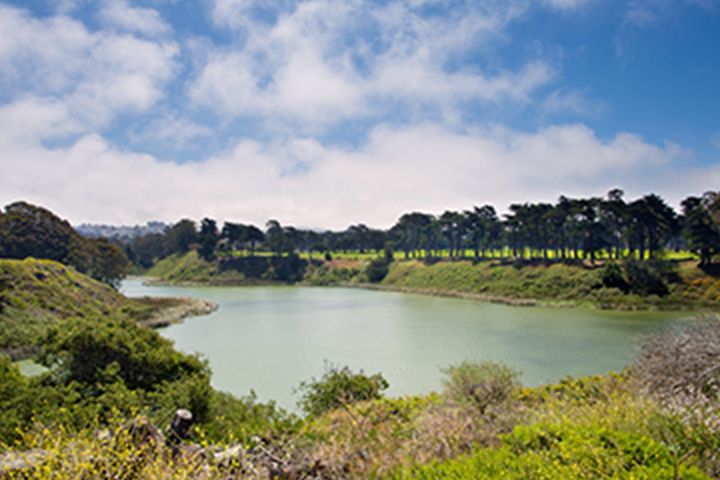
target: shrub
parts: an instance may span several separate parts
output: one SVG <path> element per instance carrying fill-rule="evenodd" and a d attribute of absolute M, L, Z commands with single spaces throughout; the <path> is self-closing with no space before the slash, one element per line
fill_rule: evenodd
<path fill-rule="evenodd" d="M 367 277 L 369 282 L 374 283 L 380 282 L 384 279 L 387 274 L 389 270 L 389 265 L 388 260 L 384 257 L 373 259 L 370 263 L 365 269 L 365 273 Z"/>
<path fill-rule="evenodd" d="M 658 270 L 657 265 L 647 262 L 641 262 L 633 260 L 628 260 L 624 265 L 625 273 L 632 292 L 642 296 L 647 296 L 653 294 L 663 297 L 669 293 L 668 288 L 663 278 L 662 272 Z"/>
<path fill-rule="evenodd" d="M 518 379 L 521 374 L 510 367 L 501 363 L 485 362 L 479 364 L 465 361 L 458 365 L 442 370 L 448 378 L 443 382 L 447 393 L 451 399 L 459 403 L 470 404 L 483 415 L 489 406 L 499 404 L 508 400 L 511 394 L 519 385 Z"/>
<path fill-rule="evenodd" d="M 483 449 L 468 457 L 452 460 L 441 464 L 422 467 L 413 472 L 413 479 L 426 480 L 496 478 L 512 479 L 549 478 L 561 480 L 588 479 L 674 479 L 697 480 L 710 478 L 695 467 L 686 465 L 674 459 L 666 447 L 645 436 L 598 427 L 578 427 L 562 425 L 536 425 L 529 427 L 517 427 L 511 435 L 504 436 L 504 445 L 498 449 Z"/>
<path fill-rule="evenodd" d="M 712 316 L 689 323 L 676 325 L 670 330 L 647 337 L 640 347 L 639 352 L 633 363 L 635 374 L 647 389 L 661 398 L 669 400 L 676 397 L 688 397 L 697 401 L 716 400 L 720 389 L 720 317 Z"/>
<path fill-rule="evenodd" d="M 616 288 L 620 290 L 624 293 L 626 293 L 630 290 L 630 286 L 624 278 L 621 268 L 613 262 L 606 263 L 601 272 L 601 280 L 604 286 L 608 288 Z"/>
<path fill-rule="evenodd" d="M 303 394 L 298 404 L 302 411 L 311 416 L 317 416 L 345 405 L 360 401 L 381 398 L 382 392 L 390 386 L 387 380 L 379 373 L 368 376 L 364 375 L 362 371 L 354 373 L 346 366 L 342 368 L 335 366 L 330 366 L 323 375 L 321 379 L 317 380 L 313 377 L 310 382 L 301 382 L 297 390 Z"/>

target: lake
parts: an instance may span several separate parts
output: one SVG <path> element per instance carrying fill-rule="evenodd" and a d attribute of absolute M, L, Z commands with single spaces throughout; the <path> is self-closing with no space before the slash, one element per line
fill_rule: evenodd
<path fill-rule="evenodd" d="M 535 307 L 514 307 L 477 301 L 368 290 L 326 287 L 188 287 L 144 286 L 141 280 L 130 279 L 123 282 L 121 291 L 128 296 L 180 296 L 204 298 L 218 303 L 220 308 L 211 315 L 186 319 L 183 323 L 158 330 L 164 337 L 172 339 L 179 350 L 200 353 L 209 360 L 213 372 L 212 385 L 241 397 L 253 389 L 263 401 L 273 399 L 285 408 L 293 409 L 297 400 L 294 389 L 302 381 L 321 377 L 328 364 L 344 366 L 370 374 L 380 372 L 390 382 L 389 396 L 426 393 L 442 387 L 442 368 L 468 360 L 505 362 L 522 372 L 521 381 L 527 385 L 538 385 L 565 377 L 618 371 L 633 357 L 635 347 L 642 336 L 688 316 L 687 312 L 627 312 Z"/>

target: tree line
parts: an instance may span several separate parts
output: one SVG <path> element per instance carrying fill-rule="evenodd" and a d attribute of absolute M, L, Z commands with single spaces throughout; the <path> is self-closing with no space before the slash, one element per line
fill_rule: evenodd
<path fill-rule="evenodd" d="M 0 212 L 0 258 L 47 258 L 73 266 L 80 272 L 115 286 L 131 262 L 139 268 L 150 268 L 158 259 L 195 249 L 202 258 L 212 261 L 219 257 L 255 256 L 258 251 L 271 252 L 278 257 L 295 255 L 300 252 L 324 254 L 327 259 L 340 252 L 381 252 L 402 251 L 406 258 L 422 258 L 426 261 L 466 258 L 500 258 L 558 260 L 633 259 L 642 260 L 655 258 L 662 249 L 690 251 L 697 254 L 703 266 L 716 260 L 720 252 L 720 191 L 684 198 L 679 214 L 659 196 L 653 193 L 627 202 L 621 189 L 612 189 L 605 197 L 575 198 L 560 196 L 556 203 L 518 203 L 509 205 L 508 213 L 499 216 L 494 206 L 487 204 L 460 211 L 446 210 L 441 215 L 415 211 L 402 214 L 391 228 L 384 230 L 357 224 L 338 232 L 296 228 L 271 219 L 261 228 L 256 225 L 225 221 L 221 227 L 215 219 L 203 218 L 198 225 L 190 219 L 182 219 L 161 232 L 123 239 L 86 238 L 75 231 L 70 224 L 46 209 L 23 202 L 13 203 Z"/>
<path fill-rule="evenodd" d="M 510 204 L 508 213 L 499 216 L 494 206 L 488 204 L 461 211 L 448 210 L 439 215 L 421 212 L 404 213 L 388 230 L 370 228 L 364 224 L 353 225 L 340 232 L 300 229 L 282 224 L 275 219 L 267 221 L 264 230 L 254 225 L 225 221 L 221 228 L 214 219 L 204 217 L 198 228 L 192 220 L 183 219 L 163 232 L 126 240 L 125 251 L 131 261 L 143 267 L 149 267 L 159 258 L 194 248 L 206 260 L 237 252 L 252 256 L 258 251 L 272 252 L 277 255 L 314 252 L 329 256 L 339 252 L 380 252 L 389 248 L 404 252 L 405 258 L 423 258 L 427 261 L 444 258 L 501 258 L 559 260 L 595 260 L 599 257 L 614 259 L 631 258 L 640 260 L 656 258 L 659 251 L 667 249 L 688 251 L 698 254 L 702 266 L 712 261 L 720 254 L 720 192 L 707 192 L 700 196 L 689 196 L 681 202 L 682 212 L 678 213 L 659 196 L 652 193 L 631 201 L 626 201 L 622 189 L 612 189 L 605 197 L 575 198 L 560 196 L 556 203 L 536 203 Z"/>

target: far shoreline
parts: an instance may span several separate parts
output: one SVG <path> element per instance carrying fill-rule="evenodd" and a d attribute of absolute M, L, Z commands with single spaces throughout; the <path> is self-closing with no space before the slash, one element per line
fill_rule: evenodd
<path fill-rule="evenodd" d="M 293 287 L 291 286 L 349 288 L 402 293 L 445 298 L 451 298 L 492 303 L 518 307 L 570 308 L 621 311 L 639 311 L 687 312 L 697 314 L 714 313 L 718 312 L 706 307 L 696 308 L 689 306 L 672 307 L 660 306 L 650 303 L 635 305 L 612 304 L 572 300 L 556 301 L 531 298 L 517 298 L 498 295 L 491 295 L 455 290 L 449 290 L 430 288 L 419 288 L 363 282 L 336 282 L 324 284 L 318 284 L 305 281 L 293 283 L 257 281 L 230 282 L 226 281 L 214 282 L 193 282 L 189 281 L 175 282 L 153 277 L 133 276 L 128 279 L 142 280 L 144 286 L 160 286 L 197 288 L 208 287 Z M 178 323 L 191 314 L 169 322 L 159 321 L 156 326 L 150 328 L 161 328 L 174 323 Z M 212 312 L 212 310 L 205 313 L 199 313 L 194 315 L 204 315 Z"/>

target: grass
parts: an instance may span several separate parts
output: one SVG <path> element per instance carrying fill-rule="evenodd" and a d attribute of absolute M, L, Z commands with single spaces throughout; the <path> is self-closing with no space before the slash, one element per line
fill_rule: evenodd
<path fill-rule="evenodd" d="M 117 319 L 147 320 L 161 310 L 177 305 L 181 300 L 148 298 L 130 299 L 122 295 L 111 287 L 79 273 L 72 268 L 53 261 L 29 258 L 22 260 L 0 259 L 0 276 L 6 285 L 3 295 L 3 308 L 0 314 L 0 353 L 8 353 L 17 358 L 25 357 L 36 348 L 47 330 L 71 317 L 107 317 Z"/>
<path fill-rule="evenodd" d="M 542 262 L 510 263 L 497 260 L 488 260 L 475 263 L 468 260 L 451 262 L 445 261 L 427 265 L 419 261 L 394 262 L 381 285 L 420 291 L 443 293 L 458 292 L 492 300 L 536 300 L 549 305 L 555 304 L 612 308 L 641 309 L 645 308 L 662 309 L 720 309 L 720 279 L 704 272 L 692 261 L 677 263 L 677 278 L 668 282 L 668 295 L 661 297 L 655 295 L 645 296 L 633 293 L 624 293 L 617 288 L 609 288 L 602 283 L 602 267 L 557 263 L 546 264 Z"/>

